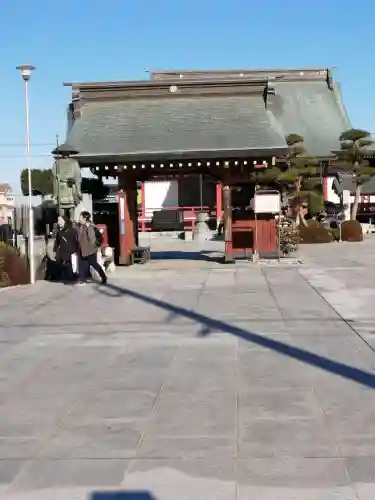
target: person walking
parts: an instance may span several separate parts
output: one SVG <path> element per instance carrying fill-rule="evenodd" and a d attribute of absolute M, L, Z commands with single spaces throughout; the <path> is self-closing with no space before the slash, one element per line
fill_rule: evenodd
<path fill-rule="evenodd" d="M 56 259 L 61 271 L 61 277 L 65 283 L 74 283 L 76 280 L 78 252 L 79 250 L 78 243 L 78 236 L 77 232 L 73 227 L 72 222 L 67 217 L 59 216 L 57 221 L 58 229 L 54 245 L 54 251 Z"/>
<path fill-rule="evenodd" d="M 91 216 L 89 212 L 83 211 L 80 215 L 78 230 L 78 241 L 80 253 L 79 254 L 79 277 L 77 285 L 81 286 L 85 284 L 90 273 L 90 267 L 97 271 L 101 279 L 102 284 L 107 284 L 107 277 L 103 269 L 97 261 L 97 252 L 101 245 L 101 234 L 100 232 L 91 221 Z"/>

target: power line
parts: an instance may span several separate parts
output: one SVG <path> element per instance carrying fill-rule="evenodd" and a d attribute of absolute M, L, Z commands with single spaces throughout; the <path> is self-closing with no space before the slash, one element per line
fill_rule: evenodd
<path fill-rule="evenodd" d="M 0 147 L 9 148 L 13 147 L 17 148 L 26 147 L 26 144 L 24 143 L 0 143 Z M 31 143 L 30 146 L 33 147 L 54 147 L 57 145 L 54 143 Z"/>
<path fill-rule="evenodd" d="M 0 160 L 7 159 L 26 159 L 26 155 L 0 155 Z M 39 154 L 35 155 L 31 154 L 31 158 L 52 158 L 52 155 L 50 154 Z"/>

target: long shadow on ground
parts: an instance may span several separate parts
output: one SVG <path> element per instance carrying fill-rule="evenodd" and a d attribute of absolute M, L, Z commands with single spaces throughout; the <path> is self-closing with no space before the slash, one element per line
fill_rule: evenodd
<path fill-rule="evenodd" d="M 109 297 L 118 297 L 122 295 L 126 295 L 152 305 L 163 309 L 173 314 L 187 318 L 197 322 L 202 326 L 200 333 L 201 336 L 206 336 L 213 332 L 220 332 L 227 333 L 302 362 L 319 368 L 328 372 L 353 381 L 364 386 L 375 389 L 375 373 L 368 372 L 311 352 L 297 347 L 292 346 L 283 342 L 248 331 L 225 322 L 221 320 L 214 319 L 199 313 L 171 304 L 159 299 L 153 298 L 132 290 L 112 284 L 107 284 L 106 287 L 98 287 L 97 291 Z M 116 295 L 110 294 L 110 290 L 116 292 Z"/>
<path fill-rule="evenodd" d="M 154 249 L 151 253 L 152 260 L 188 260 L 197 261 L 218 262 L 222 262 L 222 257 L 218 256 L 221 252 L 201 251 L 167 251 L 155 251 Z"/>
<path fill-rule="evenodd" d="M 157 500 L 154 496 L 147 491 L 116 491 L 108 492 L 95 492 L 91 495 L 90 500 Z"/>

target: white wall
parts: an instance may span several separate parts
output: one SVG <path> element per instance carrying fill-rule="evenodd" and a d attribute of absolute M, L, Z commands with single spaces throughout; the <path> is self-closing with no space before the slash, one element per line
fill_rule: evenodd
<path fill-rule="evenodd" d="M 333 176 L 331 177 L 327 177 L 326 180 L 326 196 L 325 201 L 328 201 L 336 204 L 340 203 L 340 199 L 339 198 L 334 191 L 332 187 L 332 186 L 334 178 Z M 375 203 L 375 194 L 371 195 L 365 195 L 361 196 L 360 203 Z M 354 195 L 349 195 L 350 197 L 350 203 L 354 203 Z"/>
<path fill-rule="evenodd" d="M 8 192 L 9 193 L 1 193 L 0 196 L 0 214 L 2 218 L 6 220 L 10 218 L 11 219 L 13 220 L 13 215 L 15 204 L 15 198 L 12 194 Z"/>
<path fill-rule="evenodd" d="M 341 203 L 339 198 L 334 191 L 332 187 L 334 177 L 327 177 L 325 178 L 326 188 L 326 194 L 325 201 L 331 202 L 337 204 Z"/>
<path fill-rule="evenodd" d="M 179 205 L 178 192 L 178 180 L 169 180 L 167 181 L 149 181 L 145 182 L 144 186 L 145 208 L 145 216 L 151 217 L 154 211 L 157 211 L 166 208 L 175 207 Z"/>

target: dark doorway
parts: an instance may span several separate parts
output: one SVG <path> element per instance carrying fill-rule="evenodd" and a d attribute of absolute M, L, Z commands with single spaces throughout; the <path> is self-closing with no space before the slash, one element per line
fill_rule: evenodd
<path fill-rule="evenodd" d="M 216 184 L 212 179 L 202 176 L 202 186 L 201 184 L 200 175 L 191 175 L 189 176 L 179 178 L 179 205 L 183 207 L 200 206 L 202 196 L 202 205 L 211 208 L 216 207 Z"/>

